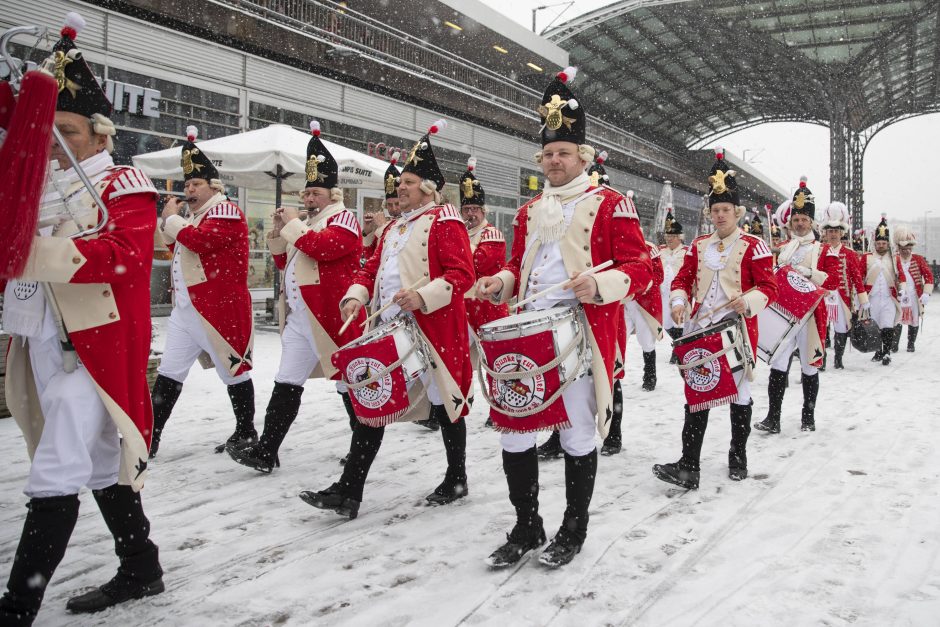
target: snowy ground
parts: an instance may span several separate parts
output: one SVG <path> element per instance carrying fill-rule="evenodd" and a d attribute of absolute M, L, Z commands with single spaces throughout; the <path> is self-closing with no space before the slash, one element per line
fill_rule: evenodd
<path fill-rule="evenodd" d="M 211 450 L 231 432 L 233 421 L 225 390 L 212 371 L 192 371 L 151 469 L 144 499 L 165 571 L 166 593 L 89 618 L 66 615 L 65 600 L 77 590 L 107 581 L 117 568 L 108 533 L 88 493 L 67 554 L 49 588 L 37 625 L 616 625 L 937 625 L 940 608 L 940 459 L 937 432 L 940 337 L 940 318 L 928 321 L 914 354 L 899 352 L 890 368 L 868 362 L 870 357 L 848 350 L 845 370 L 823 372 L 815 434 L 798 431 L 801 396 L 795 367 L 784 408 L 784 432 L 776 437 L 753 432 L 749 447 L 750 480 L 736 484 L 727 479 L 726 454 L 730 432 L 726 409 L 714 410 L 704 448 L 701 489 L 684 494 L 653 478 L 650 465 L 679 458 L 683 395 L 675 369 L 667 365 L 666 341 L 659 344 L 659 386 L 652 394 L 640 391 L 641 355 L 631 340 L 626 388 L 625 454 L 601 459 L 588 540 L 581 554 L 566 568 L 550 572 L 531 559 L 508 571 L 490 572 L 482 561 L 502 540 L 514 521 L 501 468 L 497 435 L 485 429 L 483 402 L 477 404 L 469 420 L 470 497 L 444 508 L 424 507 L 423 498 L 439 481 L 446 465 L 440 435 L 411 424 L 390 426 L 372 472 L 359 518 L 350 522 L 310 507 L 296 497 L 300 489 L 323 488 L 337 478 L 348 443 L 348 427 L 339 396 L 325 382 L 309 382 L 299 417 L 281 452 L 282 468 L 267 476 L 256 473 Z M 12 419 L 0 421 L 0 458 L 7 460 L 0 475 L 0 577 L 6 578 L 25 513 L 22 489 L 28 466 L 23 442 Z M 256 336 L 256 390 L 259 428 L 279 356 L 277 333 L 261 330 Z M 564 505 L 562 461 L 542 464 L 542 511 L 550 537 L 557 528 Z M 755 389 L 755 421 L 765 416 L 767 368 L 761 364 Z"/>

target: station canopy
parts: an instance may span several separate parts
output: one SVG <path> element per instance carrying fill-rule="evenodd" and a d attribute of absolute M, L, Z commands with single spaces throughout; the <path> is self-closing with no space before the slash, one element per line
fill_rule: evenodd
<path fill-rule="evenodd" d="M 940 111 L 940 1 L 931 0 L 624 0 L 578 17 L 545 34 L 570 52 L 571 63 L 587 76 L 578 88 L 597 116 L 652 141 L 675 148 L 685 148 L 761 122 L 796 121 L 842 126 L 857 134 L 907 117 Z"/>

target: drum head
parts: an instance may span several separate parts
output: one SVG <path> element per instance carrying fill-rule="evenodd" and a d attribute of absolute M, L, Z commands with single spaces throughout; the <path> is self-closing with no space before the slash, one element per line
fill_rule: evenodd
<path fill-rule="evenodd" d="M 736 325 L 738 320 L 735 316 L 723 320 L 715 324 L 710 326 L 683 336 L 674 341 L 673 346 L 680 346 L 703 337 L 722 332 L 727 329 Z"/>

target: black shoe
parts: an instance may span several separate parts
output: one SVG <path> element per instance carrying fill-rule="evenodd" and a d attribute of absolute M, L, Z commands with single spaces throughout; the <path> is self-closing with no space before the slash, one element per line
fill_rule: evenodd
<path fill-rule="evenodd" d="M 871 359 L 872 362 L 877 362 L 881 361 L 884 355 L 881 351 L 876 351 Z"/>
<path fill-rule="evenodd" d="M 754 424 L 754 428 L 758 430 L 767 432 L 769 434 L 779 434 L 781 431 L 779 420 L 775 420 L 769 417 L 762 421 Z"/>
<path fill-rule="evenodd" d="M 157 455 L 160 443 L 160 433 L 154 431 L 151 437 L 151 441 L 148 458 L 152 461 Z"/>
<path fill-rule="evenodd" d="M 330 510 L 351 520 L 358 516 L 358 510 L 362 502 L 346 497 L 343 493 L 339 484 L 335 483 L 325 490 L 316 492 L 308 491 L 302 491 L 299 496 L 304 502 L 318 509 Z"/>
<path fill-rule="evenodd" d="M 611 456 L 616 455 L 622 452 L 622 444 L 620 440 L 608 437 L 602 445 L 601 454 L 605 456 Z"/>
<path fill-rule="evenodd" d="M 580 552 L 582 545 L 568 533 L 563 527 L 539 557 L 539 563 L 549 568 L 557 568 L 565 565 L 571 562 L 576 555 Z"/>
<path fill-rule="evenodd" d="M 684 467 L 681 462 L 662 464 L 655 464 L 652 469 L 655 476 L 661 480 L 688 489 L 697 489 L 699 486 L 700 472 Z"/>
<path fill-rule="evenodd" d="M 746 456 L 735 452 L 733 449 L 729 453 L 729 478 L 734 481 L 740 481 L 746 479 L 748 474 Z"/>
<path fill-rule="evenodd" d="M 258 444 L 258 435 L 256 431 L 253 431 L 246 434 L 240 434 L 237 430 L 223 443 L 215 447 L 215 453 L 222 453 L 228 448 L 241 449 Z"/>
<path fill-rule="evenodd" d="M 488 417 L 485 423 L 485 427 L 490 428 L 494 427 L 493 426 L 493 423 L 492 418 Z"/>
<path fill-rule="evenodd" d="M 564 452 L 561 446 L 559 433 L 555 431 L 546 442 L 537 448 L 537 454 L 540 459 L 555 459 L 561 457 Z"/>
<path fill-rule="evenodd" d="M 419 425 L 428 429 L 432 431 L 438 431 L 440 427 L 436 419 L 430 419 L 415 421 L 415 424 Z"/>
<path fill-rule="evenodd" d="M 339 461 L 339 465 L 344 466 L 347 464 L 349 455 L 348 453 L 342 457 Z"/>
<path fill-rule="evenodd" d="M 143 584 L 118 573 L 110 582 L 83 594 L 69 599 L 66 605 L 68 611 L 74 613 L 93 613 L 127 601 L 156 595 L 164 592 L 165 588 L 162 577 L 148 583 Z"/>
<path fill-rule="evenodd" d="M 816 430 L 815 423 L 811 421 L 802 421 L 801 424 L 801 431 L 807 432 Z"/>
<path fill-rule="evenodd" d="M 465 497 L 468 493 L 468 489 L 466 479 L 454 481 L 446 477 L 443 482 L 430 494 L 425 497 L 428 505 L 445 505 Z"/>
<path fill-rule="evenodd" d="M 890 364 L 892 360 L 890 354 L 885 354 L 882 359 L 881 361 L 882 365 L 886 366 Z"/>
<path fill-rule="evenodd" d="M 259 444 L 256 444 L 245 448 L 238 448 L 226 446 L 225 450 L 230 456 L 236 462 L 264 473 L 271 473 L 275 467 L 280 467 L 278 456 L 271 454 Z"/>
<path fill-rule="evenodd" d="M 543 526 L 535 528 L 522 527 L 518 523 L 507 537 L 507 542 L 486 558 L 485 562 L 490 568 L 497 569 L 506 567 L 518 563 L 526 553 L 537 548 L 545 543 L 547 538 Z"/>

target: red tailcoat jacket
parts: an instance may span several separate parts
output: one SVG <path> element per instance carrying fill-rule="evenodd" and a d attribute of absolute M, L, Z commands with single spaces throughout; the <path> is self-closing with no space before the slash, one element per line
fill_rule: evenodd
<path fill-rule="evenodd" d="M 644 321 L 649 327 L 654 337 L 658 339 L 662 337 L 663 317 L 663 302 L 661 289 L 664 278 L 664 268 L 660 248 L 650 242 L 646 242 L 649 251 L 653 273 L 653 280 L 649 288 L 635 298 L 636 302 L 640 309 Z M 618 353 L 615 371 L 615 378 L 620 379 L 624 377 L 624 371 L 626 348 L 628 340 L 626 322 L 623 320 L 618 331 Z"/>
<path fill-rule="evenodd" d="M 506 261 L 506 242 L 501 232 L 494 226 L 484 221 L 482 226 L 469 233 L 470 245 L 473 256 L 474 271 L 477 279 L 495 274 L 502 268 Z M 487 323 L 509 315 L 508 304 L 498 305 L 486 300 L 474 298 L 471 291 L 467 295 L 466 304 L 468 319 L 473 332 L 478 333 L 480 326 Z"/>
<path fill-rule="evenodd" d="M 60 308 L 65 326 L 78 357 L 97 387 L 99 395 L 121 435 L 121 458 L 118 482 L 138 490 L 144 485 L 153 420 L 151 400 L 146 378 L 151 338 L 150 299 L 150 278 L 153 256 L 157 191 L 145 174 L 134 168 L 111 166 L 107 175 L 95 185 L 109 212 L 108 222 L 99 233 L 75 240 L 67 238 L 78 230 L 72 222 L 60 225 L 52 237 L 36 237 L 22 279 L 49 282 Z M 31 369 L 28 346 L 24 346 L 20 338 L 12 337 L 8 355 L 5 382 L 7 404 L 24 434 L 31 457 L 41 436 L 45 419 L 42 413 Z M 87 192 L 77 196 L 85 226 L 94 226 L 100 216 Z M 76 183 L 66 193 L 80 192 L 81 184 Z"/>
<path fill-rule="evenodd" d="M 475 280 L 467 230 L 459 212 L 451 205 L 429 205 L 416 211 L 408 218 L 400 217 L 385 230 L 376 252 L 356 274 L 353 283 L 343 300 L 354 298 L 366 304 L 377 292 L 384 247 L 391 230 L 407 222 L 416 222 L 407 243 L 397 254 L 402 287 L 406 289 L 423 277 L 430 281 L 416 290 L 424 300 L 424 308 L 413 313 L 435 366 L 431 371 L 451 421 L 455 422 L 468 413 L 472 396 L 472 371 L 464 296 Z M 423 420 L 427 418 L 429 405 L 425 394 L 398 421 Z M 377 299 L 372 304 L 373 310 L 378 308 Z"/>
<path fill-rule="evenodd" d="M 857 253 L 844 245 L 840 246 L 838 251 L 834 250 L 830 245 L 823 243 L 818 268 L 827 274 L 828 278 L 822 287 L 830 291 L 838 291 L 842 302 L 846 321 L 851 325 L 851 314 L 854 307 L 852 298 L 853 292 L 857 294 L 860 305 L 868 302 L 868 289 L 865 284 L 861 262 Z"/>
<path fill-rule="evenodd" d="M 606 437 L 612 412 L 611 401 L 618 335 L 623 323 L 622 299 L 640 294 L 651 286 L 653 272 L 648 248 L 644 240 L 635 208 L 622 194 L 610 188 L 589 186 L 585 192 L 576 194 L 570 198 L 562 198 L 563 203 L 577 200 L 572 220 L 559 243 L 566 269 L 569 273 L 580 272 L 609 260 L 614 262 L 612 266 L 594 275 L 598 288 L 596 303 L 583 305 L 592 349 L 592 370 L 597 406 L 597 424 L 600 435 Z M 514 222 L 514 238 L 509 261 L 496 276 L 502 280 L 503 288 L 499 295 L 500 302 L 508 302 L 512 296 L 524 297 L 535 254 L 525 255 L 526 247 L 538 245 L 528 227 L 538 208 L 541 193 L 519 209 Z"/>
<path fill-rule="evenodd" d="M 290 220 L 281 230 L 280 237 L 267 239 L 277 269 L 284 271 L 290 261 L 295 259 L 295 275 L 303 301 L 306 305 L 312 334 L 321 360 L 310 377 L 324 377 L 339 380 L 342 375 L 333 367 L 330 357 L 338 348 L 359 337 L 362 332 L 361 323 L 365 318 L 365 311 L 360 312 L 359 320 L 351 323 L 342 335 L 338 332 L 344 323 L 338 305 L 353 282 L 355 274 L 359 269 L 362 252 L 361 232 L 355 215 L 340 205 L 333 210 L 326 208 L 324 215 L 311 217 L 306 223 L 298 219 Z M 279 298 L 281 307 L 279 319 L 282 332 L 286 317 L 286 285 L 282 282 Z"/>
<path fill-rule="evenodd" d="M 179 243 L 183 274 L 193 306 L 202 319 L 210 342 L 233 376 L 251 370 L 253 337 L 252 304 L 247 282 L 249 247 L 247 221 L 242 210 L 220 193 L 211 199 L 189 220 L 176 215 L 166 219 L 163 231 L 168 247 L 175 252 Z"/>

